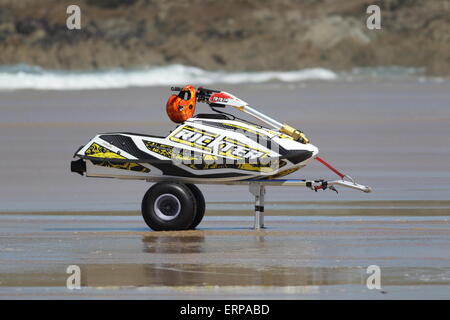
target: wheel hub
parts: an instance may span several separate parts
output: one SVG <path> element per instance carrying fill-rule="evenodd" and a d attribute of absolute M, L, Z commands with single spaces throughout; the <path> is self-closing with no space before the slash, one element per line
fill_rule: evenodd
<path fill-rule="evenodd" d="M 172 194 L 163 194 L 159 196 L 155 199 L 154 210 L 158 217 L 163 220 L 168 221 L 175 219 L 179 214 L 181 210 L 181 206 L 180 202 L 177 197 Z"/>

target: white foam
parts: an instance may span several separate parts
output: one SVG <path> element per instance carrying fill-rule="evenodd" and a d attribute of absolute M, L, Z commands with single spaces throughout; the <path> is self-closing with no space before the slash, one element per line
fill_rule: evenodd
<path fill-rule="evenodd" d="M 0 67 L 0 90 L 34 89 L 39 90 L 65 90 L 98 89 L 156 86 L 192 84 L 205 84 L 222 83 L 226 84 L 257 83 L 272 81 L 295 82 L 309 80 L 333 80 L 337 78 L 336 74 L 330 70 L 319 68 L 306 69 L 294 71 L 280 72 L 273 71 L 269 72 L 239 72 L 207 71 L 199 68 L 181 65 L 177 65 L 129 70 L 117 69 L 85 72 L 53 71 L 25 65 Z"/>

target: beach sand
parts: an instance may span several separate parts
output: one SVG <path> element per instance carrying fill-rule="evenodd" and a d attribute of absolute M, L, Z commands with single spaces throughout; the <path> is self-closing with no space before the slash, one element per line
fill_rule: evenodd
<path fill-rule="evenodd" d="M 450 183 L 450 82 L 444 81 L 410 79 L 381 81 L 368 79 L 363 81 L 310 82 L 294 84 L 271 83 L 255 85 L 219 86 L 224 90 L 234 93 L 269 115 L 303 130 L 320 149 L 322 157 L 363 184 L 371 186 L 375 192 L 369 194 L 340 189 L 340 194 L 285 187 L 268 187 L 267 192 L 267 211 L 266 230 L 252 231 L 252 197 L 245 187 L 200 186 L 208 203 L 206 217 L 199 230 L 182 233 L 156 233 L 149 230 L 138 215 L 141 199 L 150 185 L 146 182 L 105 179 L 87 179 L 70 172 L 71 157 L 78 147 L 100 132 L 124 131 L 163 135 L 175 127 L 165 115 L 165 102 L 170 93 L 168 88 L 135 88 L 115 90 L 77 91 L 20 91 L 0 92 L 0 253 L 0 298 L 84 298 L 101 297 L 150 298 L 356 298 L 448 298 L 450 294 L 449 216 Z M 65 287 L 65 268 L 72 264 L 80 265 L 83 274 L 81 291 L 68 291 Z M 366 268 L 372 264 L 380 265 L 384 292 L 365 288 Z M 316 162 L 291 176 L 334 179 L 333 173 Z M 206 105 L 197 105 L 198 112 L 208 112 Z"/>
<path fill-rule="evenodd" d="M 144 226 L 140 217 L 130 216 L 66 215 L 62 216 L 34 215 L 0 215 L 0 299 L 37 298 L 89 299 L 95 298 L 156 299 L 301 299 L 448 299 L 450 295 L 450 221 L 448 216 L 404 217 L 393 216 L 373 217 L 331 217 L 319 212 L 317 216 L 279 216 L 266 218 L 267 230 L 253 231 L 251 217 L 221 216 L 207 216 L 198 230 L 178 232 L 153 232 Z M 70 290 L 65 286 L 69 275 L 66 271 L 70 265 L 79 266 L 81 273 L 81 290 Z M 381 290 L 371 289 L 366 286 L 369 275 L 366 268 L 376 264 L 381 270 Z"/>

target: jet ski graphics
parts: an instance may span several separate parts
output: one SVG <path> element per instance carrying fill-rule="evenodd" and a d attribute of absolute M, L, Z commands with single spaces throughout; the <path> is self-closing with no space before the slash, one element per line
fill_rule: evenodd
<path fill-rule="evenodd" d="M 177 178 L 193 181 L 201 181 L 211 179 L 219 181 L 241 180 L 260 177 L 270 178 L 282 176 L 302 168 L 318 154 L 318 148 L 310 144 L 303 144 L 284 134 L 259 126 L 226 118 L 218 119 L 204 114 L 186 121 L 177 127 L 165 138 L 147 135 L 128 133 L 111 133 L 99 134 L 76 152 L 75 156 L 81 159 L 74 167 L 76 172 L 85 174 L 89 177 L 111 177 L 129 179 L 150 179 L 169 180 Z M 81 161 L 86 164 L 81 166 Z"/>
<path fill-rule="evenodd" d="M 356 183 L 353 179 L 337 170 L 318 156 L 319 151 L 301 131 L 273 119 L 251 107 L 244 101 L 226 92 L 190 86 L 182 88 L 171 88 L 179 94 L 172 95 L 167 104 L 167 113 L 174 122 L 179 123 L 176 128 L 164 137 L 124 132 L 118 132 L 98 134 L 75 152 L 74 157 L 78 159 L 71 162 L 71 171 L 89 177 L 95 177 L 143 180 L 156 183 L 147 192 L 142 203 L 143 219 L 152 230 L 183 230 L 196 228 L 203 218 L 205 211 L 205 200 L 200 190 L 193 184 L 241 184 L 249 186 L 249 191 L 255 196 L 255 229 L 264 228 L 263 218 L 265 186 L 297 186 L 306 187 L 315 191 L 328 189 L 336 191 L 335 186 L 341 186 L 366 192 L 371 192 L 371 188 Z M 287 179 L 281 178 L 304 167 L 315 158 L 338 175 L 341 179 L 336 181 Z M 268 126 L 263 126 L 237 117 L 218 109 L 233 108 L 252 116 Z M 204 102 L 216 113 L 194 115 L 196 102 Z"/>

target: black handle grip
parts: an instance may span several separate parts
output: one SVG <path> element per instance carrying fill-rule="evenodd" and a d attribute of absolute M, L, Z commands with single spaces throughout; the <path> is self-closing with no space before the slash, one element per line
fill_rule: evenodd
<path fill-rule="evenodd" d="M 199 87 L 198 89 L 198 93 L 199 92 L 207 94 L 209 94 L 218 93 L 222 91 L 212 89 L 202 88 L 204 87 Z"/>
<path fill-rule="evenodd" d="M 198 92 L 207 94 L 211 94 L 220 92 L 222 91 L 212 89 L 202 88 L 204 87 L 199 87 L 197 90 Z M 171 91 L 180 91 L 183 89 L 180 87 L 171 87 Z"/>
<path fill-rule="evenodd" d="M 212 94 L 220 92 L 221 91 L 199 87 L 197 90 L 197 101 L 201 102 L 205 102 L 208 103 L 209 99 Z"/>
<path fill-rule="evenodd" d="M 209 99 L 212 94 L 221 92 L 222 91 L 212 89 L 202 88 L 204 87 L 199 87 L 197 90 L 197 101 L 200 102 L 204 102 L 208 103 Z M 183 89 L 180 87 L 171 87 L 171 91 L 175 91 L 179 92 Z M 214 105 L 214 107 L 223 107 L 225 106 L 219 105 Z"/>

